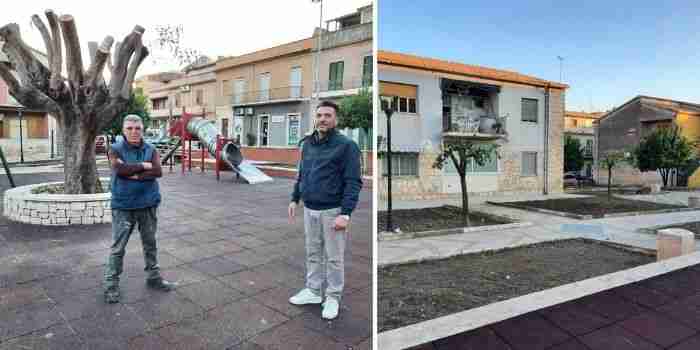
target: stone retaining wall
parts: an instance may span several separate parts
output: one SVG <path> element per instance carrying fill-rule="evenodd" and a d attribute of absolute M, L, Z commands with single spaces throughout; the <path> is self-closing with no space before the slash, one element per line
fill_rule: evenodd
<path fill-rule="evenodd" d="M 74 195 L 56 194 L 32 194 L 31 190 L 37 187 L 53 184 L 59 184 L 63 182 L 56 182 L 23 186 L 5 191 L 3 203 L 3 214 L 11 220 L 29 224 L 44 225 L 83 225 L 90 224 L 111 223 L 111 193 Z M 109 178 L 103 178 L 102 183 L 109 183 Z"/>

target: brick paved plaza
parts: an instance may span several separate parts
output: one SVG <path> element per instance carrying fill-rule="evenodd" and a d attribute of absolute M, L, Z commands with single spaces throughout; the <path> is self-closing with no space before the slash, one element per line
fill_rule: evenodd
<path fill-rule="evenodd" d="M 0 349 L 329 349 L 371 349 L 371 191 L 362 191 L 359 205 L 353 216 L 352 232 L 346 255 L 346 289 L 339 317 L 332 322 L 321 320 L 321 306 L 296 307 L 286 300 L 303 285 L 304 267 L 303 221 L 300 215 L 295 225 L 288 225 L 286 213 L 293 181 L 277 177 L 272 184 L 250 185 L 232 182 L 230 173 L 224 175 L 223 181 L 217 182 L 212 172 L 201 174 L 196 170 L 184 176 L 164 170 L 164 177 L 160 180 L 163 202 L 160 208 L 158 238 L 160 264 L 164 278 L 180 283 L 175 293 L 154 292 L 145 287 L 140 237 L 135 231 L 128 246 L 122 283 L 122 303 L 110 305 L 103 302 L 101 280 L 111 241 L 111 225 L 45 227 L 14 223 L 0 217 Z M 18 185 L 62 180 L 62 173 L 14 175 Z M 1 191 L 8 188 L 7 177 L 0 176 Z"/>

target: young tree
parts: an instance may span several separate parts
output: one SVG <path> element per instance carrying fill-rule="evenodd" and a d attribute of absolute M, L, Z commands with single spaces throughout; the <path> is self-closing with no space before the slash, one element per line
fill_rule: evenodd
<path fill-rule="evenodd" d="M 49 63 L 48 67 L 36 58 L 31 50 L 21 37 L 19 26 L 15 23 L 8 24 L 0 28 L 0 39 L 4 40 L 3 52 L 9 57 L 9 63 L 0 61 L 0 76 L 8 85 L 10 94 L 27 108 L 45 110 L 55 116 L 63 137 L 65 194 L 95 193 L 98 186 L 95 152 L 95 137 L 127 109 L 132 93 L 132 84 L 138 68 L 150 52 L 142 43 L 143 27 L 137 25 L 115 49 L 113 65 L 110 50 L 114 41 L 111 36 L 107 36 L 100 45 L 90 44 L 92 63 L 84 70 L 79 37 L 74 19 L 71 15 L 58 16 L 50 9 L 45 14 L 49 25 L 48 29 L 38 14 L 32 16 L 32 21 L 44 40 Z M 107 85 L 102 73 L 107 64 L 110 71 L 110 80 Z M 66 77 L 61 74 L 65 62 Z M 65 60 L 63 53 L 65 47 Z"/>
<path fill-rule="evenodd" d="M 372 96 L 369 89 L 362 89 L 359 94 L 347 96 L 342 99 L 339 104 L 338 121 L 338 128 L 342 129 L 347 128 L 354 129 L 359 128 L 366 132 L 372 127 Z"/>
<path fill-rule="evenodd" d="M 457 171 L 460 178 L 462 201 L 462 217 L 464 226 L 470 226 L 468 203 L 468 190 L 466 180 L 466 176 L 467 168 L 471 160 L 479 166 L 483 166 L 491 160 L 493 156 L 498 157 L 497 149 L 499 145 L 493 144 L 477 143 L 459 138 L 449 138 L 444 144 L 442 153 L 437 156 L 432 168 L 442 169 L 446 162 L 451 160 Z"/>
<path fill-rule="evenodd" d="M 600 166 L 608 171 L 608 197 L 610 200 L 611 196 L 612 172 L 614 168 L 618 167 L 628 160 L 624 152 L 620 151 L 609 151 L 604 154 L 600 161 Z"/>
<path fill-rule="evenodd" d="M 642 140 L 633 152 L 635 164 L 640 171 L 658 171 L 662 178 L 664 187 L 668 187 L 669 176 L 672 170 L 681 168 L 687 166 L 689 162 L 697 156 L 696 142 L 692 142 L 681 135 L 680 129 L 677 126 L 672 128 L 658 128 Z"/>
<path fill-rule="evenodd" d="M 134 114 L 138 115 L 143 119 L 144 127 L 148 127 L 150 124 L 150 114 L 147 102 L 148 98 L 144 93 L 142 88 L 135 88 L 129 101 L 127 109 L 117 118 L 114 119 L 111 124 L 101 132 L 108 135 L 113 138 L 115 136 L 121 134 L 123 121 L 124 117 L 129 114 Z"/>
<path fill-rule="evenodd" d="M 564 172 L 579 171 L 583 167 L 584 163 L 584 157 L 583 150 L 579 139 L 566 135 L 565 139 L 564 154 L 565 155 L 564 166 Z"/>

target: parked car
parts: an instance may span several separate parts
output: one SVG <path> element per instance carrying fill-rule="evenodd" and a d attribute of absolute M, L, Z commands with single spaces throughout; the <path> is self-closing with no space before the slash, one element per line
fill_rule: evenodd
<path fill-rule="evenodd" d="M 596 183 L 592 176 L 583 175 L 576 172 L 565 172 L 563 178 L 564 186 L 577 187 L 586 186 L 584 185 L 594 186 Z"/>
<path fill-rule="evenodd" d="M 106 136 L 102 135 L 98 135 L 95 140 L 95 150 L 97 154 L 102 154 L 106 153 L 106 140 L 107 140 Z"/>

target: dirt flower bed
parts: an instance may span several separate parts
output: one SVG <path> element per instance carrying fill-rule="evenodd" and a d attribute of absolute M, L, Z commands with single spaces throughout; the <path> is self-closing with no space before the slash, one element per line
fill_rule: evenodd
<path fill-rule="evenodd" d="M 463 255 L 445 259 L 383 267 L 378 270 L 379 306 L 379 331 L 386 331 L 523 295 L 653 262 L 655 257 L 589 240 L 572 239 L 538 244 L 502 250 Z"/>
<path fill-rule="evenodd" d="M 418 232 L 457 228 L 464 227 L 461 214 L 461 208 L 453 206 L 441 206 L 428 208 L 410 209 L 392 210 L 392 223 L 394 227 L 398 227 L 403 232 Z M 511 222 L 502 219 L 476 212 L 470 212 L 470 226 L 479 226 L 505 224 Z M 386 228 L 387 216 L 387 211 L 380 211 L 378 214 L 378 227 L 381 229 Z"/>
<path fill-rule="evenodd" d="M 606 192 L 605 194 L 595 194 L 590 197 L 552 199 L 547 200 L 506 202 L 501 204 L 525 208 L 536 208 L 576 214 L 581 215 L 591 215 L 594 217 L 602 217 L 606 214 L 674 209 L 685 208 L 684 206 L 633 200 L 614 197 L 608 197 Z"/>

